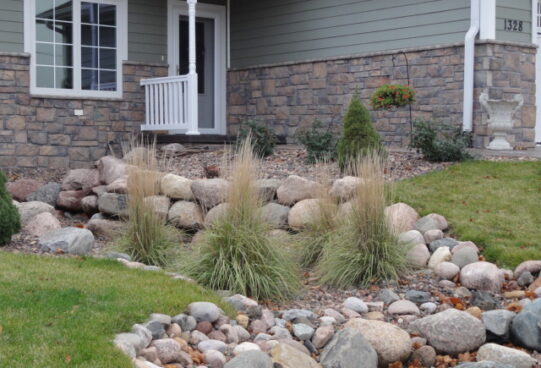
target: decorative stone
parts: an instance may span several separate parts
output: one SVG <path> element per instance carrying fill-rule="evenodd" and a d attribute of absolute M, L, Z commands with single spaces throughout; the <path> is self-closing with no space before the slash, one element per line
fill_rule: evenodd
<path fill-rule="evenodd" d="M 321 366 L 313 359 L 308 355 L 301 352 L 288 344 L 284 343 L 280 343 L 272 348 L 271 353 L 271 357 L 274 364 L 284 368 L 321 368 Z"/>
<path fill-rule="evenodd" d="M 315 332 L 312 338 L 312 341 L 316 349 L 321 349 L 333 338 L 334 334 L 334 326 L 332 324 L 328 325 L 320 326 Z"/>
<path fill-rule="evenodd" d="M 261 349 L 258 344 L 247 342 L 245 342 L 238 345 L 234 348 L 233 353 L 236 356 L 249 351 L 260 351 Z"/>
<path fill-rule="evenodd" d="M 191 316 L 195 318 L 198 322 L 203 321 L 208 321 L 212 323 L 218 319 L 222 313 L 218 307 L 214 304 L 209 302 L 193 302 L 188 307 L 188 311 Z"/>
<path fill-rule="evenodd" d="M 181 345 L 173 339 L 167 338 L 163 339 L 154 340 L 151 344 L 151 346 L 155 347 L 157 351 L 158 357 L 162 363 L 166 364 L 168 363 L 177 361 L 179 359 L 181 352 Z"/>
<path fill-rule="evenodd" d="M 318 183 L 295 175 L 292 175 L 285 179 L 277 190 L 277 194 L 278 202 L 283 205 L 290 206 L 302 200 L 314 198 L 317 194 L 322 192 L 323 190 L 322 186 Z"/>
<path fill-rule="evenodd" d="M 98 170 L 92 169 L 75 169 L 69 171 L 65 177 L 62 183 L 62 190 L 67 191 L 77 191 L 81 190 L 85 192 L 85 193 L 89 193 L 93 187 L 100 185 L 99 174 Z"/>
<path fill-rule="evenodd" d="M 26 225 L 31 219 L 39 214 L 46 212 L 54 214 L 54 207 L 46 203 L 34 201 L 35 202 L 25 202 L 21 203 L 17 206 L 19 213 L 22 225 Z"/>
<path fill-rule="evenodd" d="M 459 274 L 460 270 L 459 266 L 453 263 L 449 262 L 442 262 L 437 265 L 434 269 L 435 274 L 440 278 L 446 280 L 452 280 L 455 276 Z"/>
<path fill-rule="evenodd" d="M 391 229 L 395 234 L 399 234 L 414 229 L 416 223 L 420 217 L 416 210 L 404 203 L 397 203 L 390 206 L 385 209 L 385 215 Z"/>
<path fill-rule="evenodd" d="M 43 185 L 37 181 L 33 179 L 19 179 L 13 182 L 9 182 L 5 185 L 8 192 L 12 197 L 14 199 L 18 201 L 26 201 L 28 196 L 39 189 Z"/>
<path fill-rule="evenodd" d="M 111 193 L 105 193 L 100 195 L 98 199 L 98 207 L 101 212 L 108 215 L 120 217 L 128 217 L 129 215 L 128 204 L 126 195 Z"/>
<path fill-rule="evenodd" d="M 518 345 L 532 350 L 541 351 L 541 299 L 539 298 L 528 305 L 524 307 L 520 313 L 513 319 L 511 327 L 512 340 Z"/>
<path fill-rule="evenodd" d="M 164 145 L 161 149 L 164 154 L 169 155 L 173 155 L 187 151 L 186 150 L 186 149 L 182 144 L 178 143 L 172 143 L 170 144 Z"/>
<path fill-rule="evenodd" d="M 472 291 L 472 297 L 470 301 L 470 304 L 479 308 L 486 311 L 491 310 L 498 308 L 499 304 L 498 300 L 489 292 L 481 291 Z"/>
<path fill-rule="evenodd" d="M 441 238 L 443 239 L 436 240 L 430 243 L 429 248 L 431 252 L 435 252 L 438 248 L 443 247 L 448 247 L 450 251 L 451 250 L 460 243 L 454 239 L 450 238 Z"/>
<path fill-rule="evenodd" d="M 275 199 L 277 190 L 281 184 L 281 180 L 277 179 L 261 179 L 256 181 L 256 186 L 258 190 L 261 200 L 265 203 L 271 202 Z"/>
<path fill-rule="evenodd" d="M 26 200 L 29 202 L 37 201 L 38 202 L 43 202 L 48 204 L 52 206 L 55 206 L 59 194 L 61 190 L 61 184 L 55 183 L 49 183 L 43 186 L 42 186 L 35 191 L 26 196 Z"/>
<path fill-rule="evenodd" d="M 430 346 L 423 346 L 413 352 L 411 359 L 412 361 L 416 360 L 420 362 L 423 367 L 430 367 L 435 366 L 437 353 L 434 348 Z"/>
<path fill-rule="evenodd" d="M 486 330 L 495 337 L 507 340 L 509 336 L 510 328 L 512 321 L 516 315 L 515 313 L 507 310 L 490 310 L 492 311 L 482 312 L 481 318 Z"/>
<path fill-rule="evenodd" d="M 59 193 L 57 200 L 56 206 L 62 209 L 73 212 L 81 212 L 82 208 L 81 201 L 85 197 L 86 193 L 81 190 L 79 191 L 63 191 Z"/>
<path fill-rule="evenodd" d="M 436 311 L 438 307 L 435 303 L 429 302 L 425 303 L 423 303 L 420 307 L 421 311 L 422 311 L 427 314 L 432 314 Z"/>
<path fill-rule="evenodd" d="M 445 354 L 458 354 L 475 350 L 485 342 L 486 336 L 484 326 L 481 321 L 467 313 L 454 309 L 449 309 L 444 311 L 415 321 L 410 324 L 411 331 L 417 331 L 429 341 L 427 342 L 439 352 Z"/>
<path fill-rule="evenodd" d="M 107 185 L 122 177 L 127 177 L 128 173 L 128 165 L 123 161 L 114 157 L 110 156 L 106 156 L 98 160 L 97 164 L 99 175 L 99 181 Z"/>
<path fill-rule="evenodd" d="M 288 229 L 288 217 L 290 208 L 276 203 L 269 203 L 262 207 L 261 212 L 263 219 L 275 229 Z"/>
<path fill-rule="evenodd" d="M 462 268 L 468 265 L 473 263 L 478 262 L 479 256 L 478 258 L 478 253 L 474 248 L 470 247 L 465 247 L 453 253 L 451 262 L 455 264 L 460 268 Z"/>
<path fill-rule="evenodd" d="M 424 233 L 424 237 L 426 244 L 429 244 L 437 240 L 443 239 L 444 235 L 444 234 L 441 230 L 437 229 L 433 229 L 435 230 L 428 230 L 428 231 Z"/>
<path fill-rule="evenodd" d="M 354 297 L 349 297 L 344 301 L 343 305 L 344 307 L 354 311 L 361 314 L 369 312 L 368 311 L 368 306 L 361 299 Z"/>
<path fill-rule="evenodd" d="M 532 283 L 534 282 L 534 278 L 532 274 L 528 271 L 526 271 L 521 273 L 517 280 L 518 285 L 522 287 L 527 287 Z"/>
<path fill-rule="evenodd" d="M 144 198 L 144 202 L 148 208 L 152 209 L 156 215 L 164 219 L 166 219 L 168 215 L 170 204 L 170 199 L 165 196 L 152 196 Z"/>
<path fill-rule="evenodd" d="M 514 272 L 515 276 L 515 278 L 517 278 L 524 272 L 529 272 L 532 274 L 536 274 L 540 272 L 541 272 L 541 260 L 534 260 L 536 261 L 530 260 L 532 261 L 527 261 L 523 262 L 517 266 Z"/>
<path fill-rule="evenodd" d="M 516 368 L 530 368 L 536 364 L 536 360 L 532 358 L 529 354 L 519 350 L 499 345 L 493 343 L 489 343 L 482 346 L 477 353 L 477 361 L 491 361 L 502 364 L 507 364 Z"/>
<path fill-rule="evenodd" d="M 308 325 L 302 323 L 298 323 L 293 325 L 293 333 L 298 339 L 302 341 L 311 339 L 314 333 L 314 328 Z"/>
<path fill-rule="evenodd" d="M 291 309 L 283 312 L 282 317 L 284 320 L 289 321 L 294 320 L 300 318 L 306 318 L 310 320 L 315 320 L 317 319 L 317 315 L 316 315 L 312 312 L 308 310 L 302 309 Z"/>
<path fill-rule="evenodd" d="M 43 251 L 54 252 L 61 252 L 71 254 L 84 255 L 89 253 L 94 246 L 94 236 L 89 230 L 70 227 L 60 229 L 49 232 L 40 237 L 38 242 L 39 246 Z"/>
<path fill-rule="evenodd" d="M 347 328 L 339 331 L 327 345 L 320 356 L 320 363 L 323 368 L 358 368 L 361 361 L 363 368 L 378 368 L 378 355 L 368 340 L 364 337 L 362 333 L 355 329 L 351 328 Z"/>
<path fill-rule="evenodd" d="M 271 358 L 265 353 L 261 351 L 247 351 L 237 356 L 225 364 L 224 368 L 273 368 L 273 362 Z"/>
<path fill-rule="evenodd" d="M 333 309 L 329 308 L 324 310 L 324 315 L 327 316 L 331 317 L 335 319 L 337 323 L 344 323 L 346 320 L 346 318 L 339 312 Z"/>
<path fill-rule="evenodd" d="M 341 201 L 346 201 L 350 199 L 354 196 L 357 187 L 363 184 L 363 179 L 356 177 L 351 176 L 347 176 L 334 181 L 332 186 L 329 192 L 330 195 L 336 198 Z"/>
<path fill-rule="evenodd" d="M 304 199 L 306 200 L 301 200 L 293 206 L 289 212 L 288 217 L 288 223 L 290 228 L 294 230 L 301 230 L 311 223 L 316 219 L 318 215 L 321 210 L 320 199 Z"/>
<path fill-rule="evenodd" d="M 488 291 L 495 293 L 499 293 L 503 283 L 503 278 L 501 273 L 497 266 L 491 263 L 485 262 L 475 262 L 464 267 L 461 271 L 460 278 L 462 285 L 468 288 L 473 289 Z"/>
<path fill-rule="evenodd" d="M 105 239 L 112 240 L 116 238 L 126 227 L 126 223 L 123 222 L 110 220 L 92 219 L 87 223 L 86 228 L 92 232 L 96 237 L 100 237 Z"/>
<path fill-rule="evenodd" d="M 212 225 L 221 218 L 227 214 L 227 211 L 229 207 L 229 203 L 222 203 L 218 205 L 209 210 L 206 215 L 204 220 L 204 224 L 208 227 Z"/>
<path fill-rule="evenodd" d="M 470 241 L 465 241 L 467 242 L 459 242 L 459 244 L 452 249 L 452 252 L 453 254 L 457 252 L 462 249 L 467 248 L 471 248 L 477 252 L 478 255 L 479 251 L 478 247 L 474 243 Z"/>
<path fill-rule="evenodd" d="M 136 354 L 146 347 L 143 338 L 136 334 L 132 333 L 123 333 L 116 335 L 114 341 L 115 345 L 120 346 L 132 346 Z"/>
<path fill-rule="evenodd" d="M 424 244 L 424 238 L 422 234 L 418 231 L 416 230 L 412 230 L 398 234 L 398 243 L 401 245 L 409 245 Z"/>
<path fill-rule="evenodd" d="M 128 192 L 128 181 L 127 177 L 121 177 L 106 186 L 106 192 L 111 193 L 123 194 L 127 194 Z"/>
<path fill-rule="evenodd" d="M 421 304 L 429 301 L 432 295 L 428 292 L 415 290 L 408 290 L 405 295 L 405 299 L 406 299 L 414 303 Z"/>
<path fill-rule="evenodd" d="M 440 247 L 433 253 L 429 260 L 428 265 L 430 269 L 435 269 L 436 266 L 441 263 L 444 262 L 450 261 L 452 256 L 448 247 Z"/>
<path fill-rule="evenodd" d="M 389 289 L 383 289 L 378 293 L 377 300 L 383 301 L 386 305 L 391 304 L 396 301 L 400 300 L 400 298 L 393 290 Z"/>
<path fill-rule="evenodd" d="M 163 325 L 158 321 L 154 320 L 151 320 L 146 323 L 145 323 L 144 327 L 150 331 L 152 335 L 152 339 L 157 340 L 166 337 L 166 332 Z"/>
<path fill-rule="evenodd" d="M 43 212 L 33 217 L 27 224 L 24 229 L 28 233 L 33 236 L 40 237 L 47 233 L 51 231 L 60 229 L 61 225 L 59 221 L 55 216 L 48 212 Z"/>
<path fill-rule="evenodd" d="M 226 358 L 225 357 L 221 352 L 214 350 L 207 350 L 204 354 L 204 360 L 208 367 L 209 368 L 223 368 L 226 362 Z"/>
<path fill-rule="evenodd" d="M 424 243 L 418 244 L 413 246 L 408 250 L 406 255 L 406 259 L 409 265 L 414 268 L 425 268 L 431 256 L 429 251 L 426 245 Z"/>
<path fill-rule="evenodd" d="M 82 211 L 88 214 L 93 214 L 98 212 L 99 211 L 98 206 L 98 197 L 94 195 L 90 195 L 85 197 L 81 199 L 81 207 Z"/>
<path fill-rule="evenodd" d="M 173 225 L 180 228 L 189 229 L 197 229 L 203 227 L 203 215 L 201 209 L 197 204 L 193 202 L 183 201 L 176 201 L 171 207 L 168 212 L 168 221 Z"/>
<path fill-rule="evenodd" d="M 423 234 L 428 231 L 431 230 L 442 230 L 440 225 L 436 219 L 426 216 L 417 221 L 414 228 Z"/>
<path fill-rule="evenodd" d="M 161 192 L 166 196 L 172 199 L 189 200 L 195 199 L 194 198 L 191 188 L 192 182 L 193 181 L 184 177 L 172 174 L 166 174 L 161 181 Z"/>
<path fill-rule="evenodd" d="M 388 313 L 394 315 L 417 315 L 421 314 L 419 309 L 415 304 L 408 300 L 400 300 L 391 304 L 388 309 Z"/>
<path fill-rule="evenodd" d="M 377 353 L 378 357 L 379 366 L 386 367 L 390 364 L 397 361 L 401 361 L 405 362 L 409 357 L 411 353 L 411 340 L 409 334 L 405 331 L 394 325 L 389 323 L 378 321 L 372 321 L 361 319 L 354 319 L 347 322 L 344 327 L 354 329 L 361 333 L 368 341 Z"/>
<path fill-rule="evenodd" d="M 208 179 L 196 180 L 192 182 L 191 189 L 193 194 L 195 198 L 201 205 L 203 207 L 207 209 L 211 209 L 221 203 L 225 202 L 227 195 L 229 187 L 229 183 L 225 179 L 217 178 L 212 179 Z"/>
<path fill-rule="evenodd" d="M 209 350 L 214 350 L 219 351 L 222 353 L 224 353 L 226 349 L 226 345 L 224 342 L 217 340 L 213 340 L 209 339 L 207 340 L 201 341 L 197 346 L 198 350 L 204 353 Z"/>

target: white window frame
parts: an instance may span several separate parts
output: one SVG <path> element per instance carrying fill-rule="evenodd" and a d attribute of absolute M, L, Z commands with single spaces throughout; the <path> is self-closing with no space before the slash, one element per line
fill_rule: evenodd
<path fill-rule="evenodd" d="M 62 97 L 93 98 L 122 98 L 123 92 L 123 61 L 127 59 L 127 45 L 128 41 L 127 22 L 127 0 L 73 0 L 73 89 L 45 88 L 36 86 L 36 52 L 35 21 L 35 4 L 37 0 L 24 0 L 24 36 L 25 52 L 30 54 L 30 94 L 35 95 Z M 81 6 L 81 2 L 88 2 L 115 5 L 117 6 L 116 20 L 117 42 L 117 91 L 103 91 L 83 90 L 81 87 L 81 77 L 82 73 L 81 62 L 81 23 L 80 18 Z"/>

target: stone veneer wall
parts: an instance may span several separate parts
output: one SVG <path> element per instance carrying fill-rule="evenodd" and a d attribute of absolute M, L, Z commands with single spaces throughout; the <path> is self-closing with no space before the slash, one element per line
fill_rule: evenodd
<path fill-rule="evenodd" d="M 42 167 L 50 168 L 85 167 L 106 154 L 110 142 L 118 143 L 127 138 L 130 134 L 138 132 L 144 120 L 144 90 L 138 85 L 141 78 L 167 76 L 167 66 L 127 62 L 123 64 L 124 82 L 123 99 L 86 99 L 39 97 L 31 96 L 29 92 L 29 56 L 25 54 L 0 53 L 0 167 Z M 84 116 L 79 117 L 74 115 L 74 109 L 84 109 Z"/>
<path fill-rule="evenodd" d="M 368 99 L 377 87 L 386 83 L 397 83 L 408 84 L 405 53 L 396 51 L 392 53 L 378 53 L 320 61 L 265 66 L 229 71 L 228 76 L 228 121 L 229 133 L 235 135 L 242 120 L 253 119 L 261 120 L 274 127 L 276 133 L 285 136 L 291 141 L 297 128 L 311 124 L 316 119 L 338 128 L 352 94 L 358 92 L 368 107 Z M 534 145 L 535 105 L 535 47 L 527 45 L 481 42 L 477 45 L 475 91 L 476 100 L 484 89 L 493 98 L 511 98 L 516 93 L 522 93 L 525 98 L 525 104 L 517 119 L 511 141 L 519 147 L 530 147 Z M 408 58 L 411 86 L 417 90 L 417 101 L 413 106 L 413 119 L 432 119 L 459 126 L 462 122 L 463 77 L 464 51 L 463 43 L 433 48 L 424 48 L 404 50 Z M 373 121 L 387 144 L 393 146 L 406 146 L 409 142 L 410 129 L 408 108 L 401 108 L 395 111 L 373 111 Z M 486 126 L 486 117 L 477 101 L 474 114 L 475 145 L 481 147 L 488 144 L 490 133 Z"/>

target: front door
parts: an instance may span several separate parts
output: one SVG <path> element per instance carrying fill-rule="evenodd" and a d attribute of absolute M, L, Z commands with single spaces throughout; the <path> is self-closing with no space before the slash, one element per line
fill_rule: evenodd
<path fill-rule="evenodd" d="M 215 25 L 214 19 L 198 17 L 196 19 L 196 69 L 198 76 L 199 123 L 198 124 L 200 130 L 213 130 L 216 128 L 215 121 L 215 81 L 214 75 L 215 67 L 215 47 L 214 32 Z M 184 75 L 189 73 L 189 22 L 188 17 L 180 15 L 179 18 L 179 62 L 177 70 L 177 75 Z"/>

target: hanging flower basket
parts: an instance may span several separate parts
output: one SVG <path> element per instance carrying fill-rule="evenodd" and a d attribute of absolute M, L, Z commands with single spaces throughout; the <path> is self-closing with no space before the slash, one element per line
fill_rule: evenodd
<path fill-rule="evenodd" d="M 372 106 L 374 110 L 390 110 L 394 108 L 410 105 L 411 103 L 415 102 L 415 91 L 409 86 L 397 84 L 384 84 L 375 91 L 370 100 Z"/>

